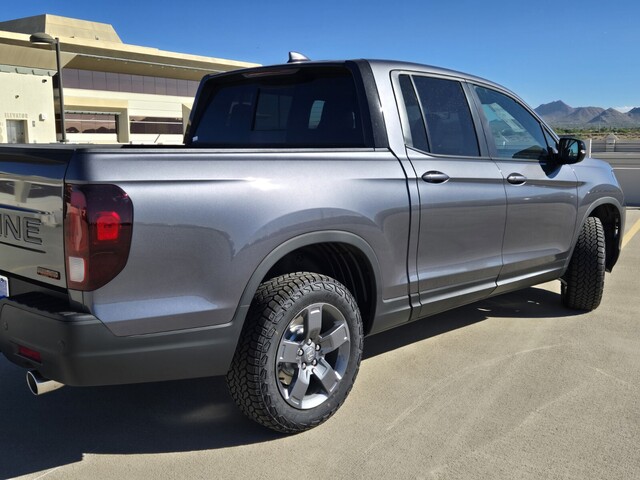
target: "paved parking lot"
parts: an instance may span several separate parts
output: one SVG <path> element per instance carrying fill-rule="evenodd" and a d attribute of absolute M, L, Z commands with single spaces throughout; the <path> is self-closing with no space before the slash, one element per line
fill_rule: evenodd
<path fill-rule="evenodd" d="M 204 478 L 329 478 L 602 479 L 640 479 L 640 233 L 629 240 L 614 273 L 608 276 L 603 305 L 593 313 L 579 315 L 560 307 L 557 282 L 482 302 L 366 339 L 363 365 L 351 396 L 336 416 L 315 430 L 291 437 L 276 435 L 246 420 L 231 402 L 222 379 L 206 379 L 156 384 L 95 388 L 66 388 L 36 399 L 27 391 L 23 371 L 0 358 L 0 478 L 59 479 Z M 627 231 L 640 228 L 640 210 L 628 211 Z"/>

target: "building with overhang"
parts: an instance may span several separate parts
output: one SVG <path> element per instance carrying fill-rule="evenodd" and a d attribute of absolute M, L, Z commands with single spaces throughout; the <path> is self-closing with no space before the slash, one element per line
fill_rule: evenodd
<path fill-rule="evenodd" d="M 60 105 L 56 56 L 53 46 L 34 43 L 32 34 L 41 33 L 59 41 L 63 91 L 66 141 L 82 143 L 180 143 L 199 81 L 206 74 L 226 71 L 257 65 L 251 63 L 172 52 L 123 43 L 113 27 L 107 24 L 45 14 L 0 23 L 0 143 L 47 143 L 61 140 Z"/>

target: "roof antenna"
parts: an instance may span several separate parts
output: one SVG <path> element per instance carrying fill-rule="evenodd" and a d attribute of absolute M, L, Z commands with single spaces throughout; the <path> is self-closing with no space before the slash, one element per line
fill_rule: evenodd
<path fill-rule="evenodd" d="M 298 52 L 290 51 L 289 54 L 289 58 L 287 63 L 296 63 L 301 62 L 310 61 L 310 59 L 304 55 Z"/>

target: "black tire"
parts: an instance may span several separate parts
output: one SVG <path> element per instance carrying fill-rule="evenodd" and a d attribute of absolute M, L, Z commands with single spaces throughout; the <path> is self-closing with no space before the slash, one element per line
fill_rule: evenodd
<path fill-rule="evenodd" d="M 600 219 L 595 217 L 589 217 L 583 225 L 568 268 L 561 280 L 561 296 L 563 304 L 569 308 L 580 310 L 591 311 L 598 307 L 601 301 L 604 288 L 605 267 L 606 255 L 604 230 Z"/>
<path fill-rule="evenodd" d="M 363 329 L 359 310 L 353 296 L 342 284 L 327 276 L 304 272 L 279 276 L 262 284 L 255 295 L 227 377 L 227 385 L 237 405 L 251 419 L 278 432 L 291 433 L 301 432 L 321 424 L 335 413 L 349 394 L 357 374 L 362 355 Z"/>

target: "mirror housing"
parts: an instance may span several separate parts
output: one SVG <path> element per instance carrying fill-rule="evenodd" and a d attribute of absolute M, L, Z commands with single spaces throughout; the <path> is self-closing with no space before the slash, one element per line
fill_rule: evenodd
<path fill-rule="evenodd" d="M 573 138 L 561 138 L 558 144 L 558 152 L 556 158 L 558 163 L 563 164 L 574 164 L 582 161 L 586 156 L 586 144 L 581 140 Z"/>

